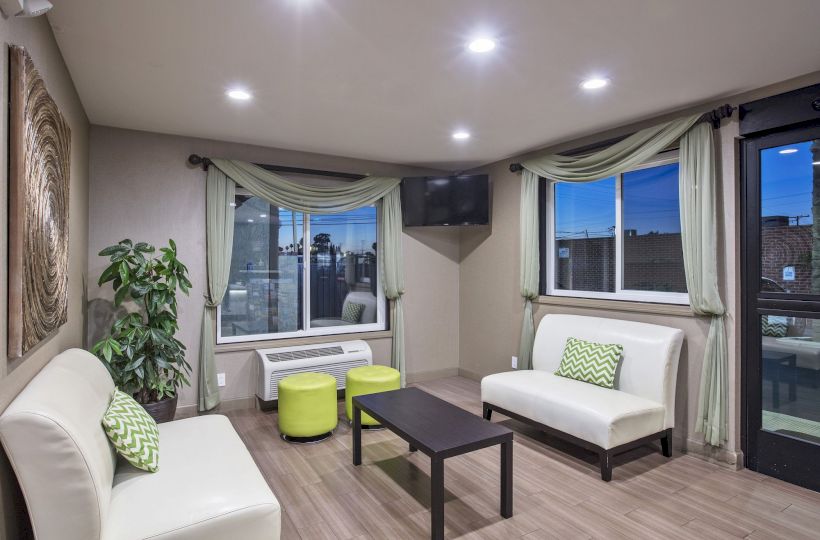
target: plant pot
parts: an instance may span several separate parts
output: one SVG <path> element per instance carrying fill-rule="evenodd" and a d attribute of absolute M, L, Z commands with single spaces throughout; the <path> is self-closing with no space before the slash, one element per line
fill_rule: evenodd
<path fill-rule="evenodd" d="M 173 398 L 165 398 L 158 402 L 146 404 L 141 404 L 153 419 L 158 423 L 168 422 L 174 419 L 177 406 L 177 394 Z"/>

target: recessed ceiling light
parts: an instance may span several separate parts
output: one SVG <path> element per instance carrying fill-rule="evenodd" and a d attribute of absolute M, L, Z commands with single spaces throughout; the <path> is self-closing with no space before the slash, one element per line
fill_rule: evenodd
<path fill-rule="evenodd" d="M 484 53 L 492 51 L 496 46 L 495 40 L 488 38 L 478 38 L 469 42 L 468 47 L 470 51 L 478 53 Z"/>
<path fill-rule="evenodd" d="M 790 154 L 797 153 L 799 149 L 795 148 L 787 148 L 779 151 L 780 154 Z"/>
<path fill-rule="evenodd" d="M 258 216 L 261 218 L 266 218 L 267 216 L 267 214 L 263 214 L 265 213 L 261 214 Z"/>
<path fill-rule="evenodd" d="M 469 139 L 471 135 L 470 134 L 469 132 L 463 130 L 459 130 L 452 133 L 452 138 L 458 140 L 464 140 Z"/>
<path fill-rule="evenodd" d="M 609 79 L 603 78 L 599 78 L 595 77 L 584 80 L 580 85 L 582 89 L 589 90 L 593 90 L 600 89 L 605 87 L 610 83 Z"/>
<path fill-rule="evenodd" d="M 241 89 L 231 89 L 226 92 L 226 94 L 228 97 L 234 100 L 242 101 L 246 101 L 251 99 L 251 94 L 245 90 Z"/>
<path fill-rule="evenodd" d="M 247 218 L 247 222 L 252 223 L 254 222 L 254 220 L 249 218 L 248 220 Z"/>

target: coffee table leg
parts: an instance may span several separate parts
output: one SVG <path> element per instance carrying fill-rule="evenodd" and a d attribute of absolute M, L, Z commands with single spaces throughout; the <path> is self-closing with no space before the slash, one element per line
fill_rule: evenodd
<path fill-rule="evenodd" d="M 353 441 L 353 465 L 356 466 L 361 464 L 361 410 L 354 403 L 353 408 L 353 431 L 352 435 Z"/>
<path fill-rule="evenodd" d="M 500 513 L 505 518 L 512 517 L 513 513 L 513 443 L 510 441 L 501 443 L 501 474 Z"/>
<path fill-rule="evenodd" d="M 444 460 L 439 458 L 433 457 L 431 461 L 431 538 L 434 540 L 444 540 Z"/>

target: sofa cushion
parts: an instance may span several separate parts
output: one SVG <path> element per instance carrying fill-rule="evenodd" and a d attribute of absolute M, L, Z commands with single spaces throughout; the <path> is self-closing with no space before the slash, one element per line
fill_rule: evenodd
<path fill-rule="evenodd" d="M 280 538 L 280 506 L 229 420 L 222 415 L 208 415 L 159 424 L 162 447 L 162 467 L 157 473 L 146 473 L 120 459 L 115 476 L 108 519 L 104 539 L 119 540 L 151 538 L 167 540 L 199 539 L 204 540 L 254 538 Z"/>
<path fill-rule="evenodd" d="M 521 370 L 491 375 L 483 378 L 481 384 L 482 400 L 550 427 L 592 443 L 604 449 L 608 449 L 664 430 L 665 409 L 660 403 L 620 391 L 601 387 L 537 370 Z"/>
<path fill-rule="evenodd" d="M 99 538 L 107 513 L 116 460 L 116 455 L 100 423 L 114 392 L 114 383 L 100 360 L 89 352 L 79 349 L 70 349 L 53 358 L 29 383 L 0 417 L 0 438 L 22 489 L 37 540 L 85 540 Z"/>
<path fill-rule="evenodd" d="M 159 434 L 156 422 L 139 403 L 126 393 L 118 390 L 114 394 L 112 401 L 102 419 L 102 424 L 117 453 L 137 468 L 155 473 L 159 465 Z"/>
<path fill-rule="evenodd" d="M 623 346 L 616 344 L 602 344 L 571 337 L 567 340 L 559 367 L 555 374 L 559 376 L 573 379 L 593 384 L 607 388 L 613 388 L 616 370 L 622 354 Z"/>

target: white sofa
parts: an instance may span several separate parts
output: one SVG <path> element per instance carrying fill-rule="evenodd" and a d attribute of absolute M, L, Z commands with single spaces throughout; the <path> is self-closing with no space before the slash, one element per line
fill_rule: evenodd
<path fill-rule="evenodd" d="M 155 473 L 141 472 L 116 456 L 100 423 L 114 390 L 113 380 L 99 360 L 85 350 L 71 349 L 55 357 L 27 386 L 0 417 L 0 439 L 16 474 L 26 501 L 35 536 L 39 540 L 122 540 L 151 538 L 165 540 L 278 539 L 280 535 L 280 506 L 241 440 L 226 417 L 215 415 L 198 417 L 160 424 L 160 470 Z"/>
<path fill-rule="evenodd" d="M 662 326 L 604 318 L 551 314 L 541 320 L 535 338 L 533 353 L 533 371 L 523 370 L 495 374 L 482 378 L 481 390 L 485 418 L 489 420 L 493 410 L 505 415 L 534 425 L 545 431 L 598 453 L 600 457 L 602 480 L 611 481 L 613 455 L 657 439 L 661 439 L 664 456 L 671 456 L 671 437 L 674 424 L 675 391 L 678 364 L 683 335 L 681 330 Z M 623 344 L 623 358 L 616 373 L 614 390 L 554 375 L 559 366 L 566 341 L 570 336 L 600 343 Z"/>
<path fill-rule="evenodd" d="M 347 294 L 343 302 L 342 313 L 349 303 L 358 303 L 364 305 L 361 317 L 358 323 L 354 323 L 338 318 L 326 318 L 312 319 L 310 322 L 311 327 L 323 327 L 346 326 L 354 324 L 371 324 L 377 322 L 377 297 L 367 291 L 352 291 Z"/>

